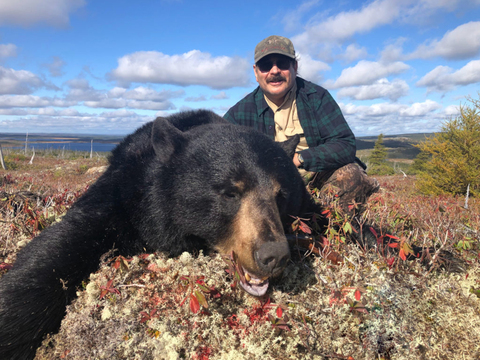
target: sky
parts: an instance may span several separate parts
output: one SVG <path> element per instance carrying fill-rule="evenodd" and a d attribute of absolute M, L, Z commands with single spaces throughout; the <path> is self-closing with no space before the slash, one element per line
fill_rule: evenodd
<path fill-rule="evenodd" d="M 299 59 L 299 76 L 326 88 L 338 103 L 355 136 L 375 136 L 439 131 L 444 122 L 457 116 L 460 106 L 468 103 L 468 97 L 478 99 L 480 87 L 480 0 L 414 0 L 336 1 L 308 0 L 299 2 L 278 0 L 255 1 L 125 0 L 0 0 L 0 133 L 64 133 L 125 135 L 158 116 L 167 116 L 182 110 L 209 109 L 221 115 L 257 86 L 252 69 L 255 45 L 270 34 L 291 38 Z"/>

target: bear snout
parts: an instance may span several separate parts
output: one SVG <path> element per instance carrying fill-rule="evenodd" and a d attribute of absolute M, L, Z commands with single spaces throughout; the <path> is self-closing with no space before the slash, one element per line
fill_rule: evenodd
<path fill-rule="evenodd" d="M 287 241 L 283 242 L 267 242 L 262 244 L 259 249 L 254 252 L 254 257 L 258 267 L 262 272 L 271 276 L 278 276 L 283 270 L 286 266 L 288 261 L 290 258 L 290 251 Z"/>

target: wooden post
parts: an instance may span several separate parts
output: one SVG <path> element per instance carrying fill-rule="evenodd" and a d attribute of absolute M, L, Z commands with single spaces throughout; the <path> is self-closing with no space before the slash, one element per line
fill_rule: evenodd
<path fill-rule="evenodd" d="M 31 158 L 29 162 L 30 166 L 31 165 L 33 164 L 33 160 L 35 156 L 35 152 L 34 147 L 32 147 L 32 151 L 33 153 Z"/>
<path fill-rule="evenodd" d="M 466 195 L 464 208 L 467 209 L 468 209 L 468 204 L 469 192 L 470 184 L 468 184 L 467 189 Z"/>
<path fill-rule="evenodd" d="M 0 145 L 0 162 L 3 169 L 6 170 L 6 166 L 5 166 L 3 154 L 1 144 Z"/>

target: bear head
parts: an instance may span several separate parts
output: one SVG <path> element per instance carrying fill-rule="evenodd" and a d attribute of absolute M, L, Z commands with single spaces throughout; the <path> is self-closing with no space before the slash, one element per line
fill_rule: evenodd
<path fill-rule="evenodd" d="M 153 123 L 152 140 L 160 170 L 154 174 L 152 199 L 155 204 L 162 203 L 168 210 L 168 214 L 163 214 L 162 224 L 167 224 L 168 229 L 175 229 L 175 234 L 159 228 L 157 233 L 163 233 L 176 240 L 178 244 L 185 244 L 181 251 L 204 247 L 216 250 L 225 255 L 234 254 L 242 280 L 241 285 L 250 295 L 261 296 L 267 291 L 270 279 L 281 274 L 290 258 L 290 250 L 283 228 L 296 218 L 314 210 L 313 202 L 292 160 L 299 138 L 295 136 L 284 143 L 277 143 L 255 130 L 230 124 L 215 116 L 213 120 L 195 125 L 182 123 L 173 125 L 172 120 L 159 118 Z"/>

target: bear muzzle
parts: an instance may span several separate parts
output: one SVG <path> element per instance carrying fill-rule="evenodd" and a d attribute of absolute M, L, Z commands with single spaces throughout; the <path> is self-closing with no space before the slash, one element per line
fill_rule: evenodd
<path fill-rule="evenodd" d="M 264 273 L 266 273 L 273 277 L 280 275 L 284 268 L 286 267 L 287 263 L 290 258 L 290 252 L 288 244 L 286 240 L 283 242 L 267 242 L 262 244 L 258 250 L 254 252 L 254 258 L 259 269 Z"/>
<path fill-rule="evenodd" d="M 262 276 L 254 275 L 242 266 L 243 277 L 240 283 L 243 289 L 253 296 L 263 296 L 268 290 L 270 278 L 279 276 L 283 271 L 287 264 L 290 257 L 290 252 L 288 244 L 285 240 L 284 242 L 271 242 L 263 243 L 253 254 L 256 265 L 260 273 L 266 275 Z"/>

